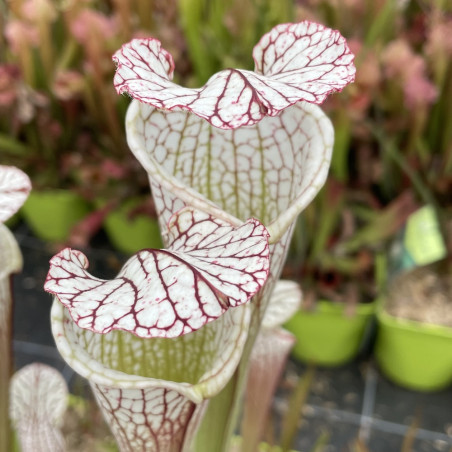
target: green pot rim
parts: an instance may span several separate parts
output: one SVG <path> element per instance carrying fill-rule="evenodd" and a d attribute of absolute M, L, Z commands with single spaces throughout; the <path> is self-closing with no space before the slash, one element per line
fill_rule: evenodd
<path fill-rule="evenodd" d="M 377 302 L 376 317 L 379 323 L 387 327 L 389 327 L 406 330 L 411 332 L 415 332 L 427 334 L 444 337 L 448 337 L 452 338 L 452 327 L 448 327 L 444 325 L 439 325 L 432 323 L 422 322 L 414 320 L 397 317 L 387 312 L 384 307 L 384 303 L 380 298 Z"/>
<path fill-rule="evenodd" d="M 346 303 L 337 302 L 321 299 L 316 302 L 312 310 L 310 309 L 305 309 L 304 310 L 302 306 L 297 312 L 303 314 L 343 314 L 346 309 Z M 354 308 L 353 314 L 351 316 L 357 315 L 361 316 L 362 315 L 366 316 L 374 313 L 376 304 L 374 301 L 367 303 L 358 303 Z"/>
<path fill-rule="evenodd" d="M 55 189 L 47 189 L 31 190 L 31 191 L 25 203 L 29 201 L 30 198 L 42 198 L 47 196 L 50 197 L 57 197 L 59 196 L 63 198 L 69 198 L 80 199 L 87 202 L 79 193 L 69 189 L 63 189 L 57 188 Z"/>

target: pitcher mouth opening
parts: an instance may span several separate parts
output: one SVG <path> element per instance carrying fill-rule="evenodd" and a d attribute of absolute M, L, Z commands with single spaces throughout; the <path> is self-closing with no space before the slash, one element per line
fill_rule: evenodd
<path fill-rule="evenodd" d="M 246 218 L 254 217 L 262 221 L 270 233 L 270 243 L 277 243 L 299 214 L 312 200 L 325 182 L 330 164 L 334 137 L 333 128 L 329 119 L 318 106 L 303 102 L 291 106 L 275 117 L 267 117 L 255 125 L 232 130 L 217 129 L 202 119 L 189 112 L 172 112 L 159 110 L 134 100 L 127 111 L 126 126 L 129 147 L 148 173 L 154 198 L 157 192 L 156 206 L 160 217 L 164 215 L 163 224 L 167 219 L 165 196 L 171 197 L 171 203 L 176 203 L 178 209 L 185 204 L 210 213 L 235 225 L 240 225 Z"/>
<path fill-rule="evenodd" d="M 226 321 L 219 334 L 231 336 L 231 327 L 239 329 L 233 342 L 227 347 L 212 352 L 195 371 L 189 375 L 185 368 L 180 367 L 180 372 L 170 369 L 170 375 L 165 375 L 165 368 L 152 349 L 151 341 L 166 341 L 169 349 L 163 352 L 176 355 L 181 351 L 172 349 L 175 339 L 143 339 L 121 331 L 113 331 L 104 336 L 78 327 L 73 321 L 67 309 L 65 309 L 56 297 L 52 306 L 51 319 L 52 330 L 59 352 L 72 369 L 92 384 L 123 389 L 132 389 L 161 388 L 176 391 L 196 403 L 215 395 L 217 388 L 226 383 L 238 364 L 246 340 L 251 311 L 245 305 L 227 313 L 218 321 Z M 118 355 L 107 351 L 116 347 L 121 338 L 127 339 L 123 346 L 129 348 L 129 353 L 124 353 L 125 360 L 136 361 L 129 370 L 125 364 L 119 363 Z M 215 328 L 214 322 L 204 326 L 205 329 L 190 333 L 195 343 L 197 333 L 207 336 L 200 342 L 206 342 L 210 332 Z M 139 349 L 143 356 L 135 359 L 131 350 Z M 200 360 L 199 352 L 193 359 Z M 80 340 L 85 340 L 85 346 L 81 345 Z M 201 344 L 200 348 L 201 352 L 206 346 Z M 112 361 L 106 356 L 110 353 Z M 95 340 L 90 345 L 90 338 Z M 184 341 L 183 337 L 176 339 Z M 155 357 L 154 364 L 151 357 Z M 148 349 L 146 354 L 146 344 Z"/>

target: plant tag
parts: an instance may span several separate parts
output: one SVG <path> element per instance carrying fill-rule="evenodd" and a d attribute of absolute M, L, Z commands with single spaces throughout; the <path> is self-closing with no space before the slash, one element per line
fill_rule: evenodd
<path fill-rule="evenodd" d="M 404 238 L 404 247 L 416 266 L 426 265 L 440 260 L 446 257 L 447 252 L 444 240 L 440 230 L 438 220 L 435 211 L 432 206 L 427 205 L 413 213 L 407 221 Z"/>
<path fill-rule="evenodd" d="M 441 260 L 446 257 L 447 251 L 434 208 L 430 205 L 426 205 L 415 212 L 409 217 L 404 228 L 400 231 L 391 247 L 389 259 L 389 274 L 391 278 L 401 271 L 409 270 L 416 267 L 430 264 Z"/>

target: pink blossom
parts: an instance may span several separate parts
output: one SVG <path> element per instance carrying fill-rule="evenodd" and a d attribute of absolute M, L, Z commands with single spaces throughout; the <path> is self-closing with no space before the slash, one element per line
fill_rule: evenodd
<path fill-rule="evenodd" d="M 434 102 L 438 96 L 438 92 L 436 88 L 431 81 L 429 81 L 426 77 L 415 75 L 408 79 L 404 84 L 404 93 L 406 106 L 409 108 L 415 108 L 424 105 L 428 105 Z"/>
<path fill-rule="evenodd" d="M 76 71 L 72 70 L 62 70 L 57 73 L 54 81 L 53 88 L 53 92 L 58 99 L 65 101 L 76 98 L 80 95 L 83 90 L 84 86 L 84 80 L 83 75 Z"/>
<path fill-rule="evenodd" d="M 83 9 L 72 22 L 70 26 L 71 31 L 76 40 L 83 45 L 88 46 L 90 45 L 90 41 L 95 37 L 101 37 L 103 41 L 110 39 L 115 36 L 117 25 L 116 20 L 91 9 Z"/>
<path fill-rule="evenodd" d="M 428 78 L 426 72 L 426 63 L 421 55 L 415 54 L 407 42 L 400 39 L 389 44 L 383 53 L 382 58 L 384 66 L 384 73 L 388 79 L 394 79 L 401 85 L 404 95 L 406 105 L 408 108 L 419 107 L 422 105 L 428 105 L 435 101 L 438 94 L 436 88 Z"/>
<path fill-rule="evenodd" d="M 452 19 L 435 24 L 429 32 L 427 40 L 426 49 L 426 53 L 431 56 L 439 55 L 443 53 L 448 56 L 452 56 Z"/>
<path fill-rule="evenodd" d="M 114 160 L 107 158 L 101 163 L 101 169 L 103 174 L 109 175 L 111 177 L 119 180 L 124 177 L 127 173 L 127 171 L 124 167 L 124 166 L 119 163 L 114 161 Z"/>
<path fill-rule="evenodd" d="M 425 71 L 425 62 L 421 56 L 415 54 L 409 45 L 405 40 L 400 39 L 390 43 L 385 49 L 382 54 L 383 69 L 387 78 L 398 78 L 405 80 L 409 78 L 413 72 L 420 73 Z"/>
<path fill-rule="evenodd" d="M 39 44 L 39 34 L 37 28 L 23 21 L 19 20 L 11 20 L 6 23 L 4 33 L 9 45 L 14 53 L 18 53 L 24 44 L 29 44 L 35 47 Z"/>
<path fill-rule="evenodd" d="M 0 107 L 10 107 L 15 101 L 18 95 L 17 90 L 17 81 L 20 77 L 20 73 L 18 67 L 13 65 L 5 64 L 0 65 Z"/>
<path fill-rule="evenodd" d="M 23 17 L 31 23 L 33 23 L 37 21 L 52 22 L 57 18 L 57 14 L 55 6 L 50 0 L 26 0 L 22 6 L 22 11 Z"/>

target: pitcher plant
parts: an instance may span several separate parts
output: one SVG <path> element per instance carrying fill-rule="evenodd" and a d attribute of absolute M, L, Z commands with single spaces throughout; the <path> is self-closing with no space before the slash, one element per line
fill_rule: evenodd
<path fill-rule="evenodd" d="M 21 452 L 64 452 L 67 448 L 61 429 L 67 405 L 68 388 L 66 382 L 60 372 L 53 368 L 41 363 L 32 363 L 22 368 L 12 376 L 10 384 L 10 417 L 16 432 L 17 440 Z"/>
<path fill-rule="evenodd" d="M 325 181 L 330 163 L 334 135 L 331 123 L 318 106 L 332 91 L 339 91 L 354 79 L 353 56 L 340 33 L 311 22 L 279 25 L 263 36 L 253 51 L 255 72 L 231 68 L 213 75 L 203 87 L 191 90 L 172 83 L 174 60 L 156 39 L 134 39 L 113 55 L 117 70 L 114 82 L 117 91 L 134 97 L 125 119 L 129 146 L 148 174 L 164 242 L 165 250 L 143 250 L 131 257 L 114 280 L 103 281 L 87 273 L 88 259 L 79 251 L 65 249 L 53 258 L 45 287 L 55 298 L 52 310 L 52 326 L 58 349 L 70 366 L 87 379 L 122 451 L 225 451 L 236 424 L 250 356 L 275 284 L 280 275 L 296 216 L 309 204 Z M 287 336 L 282 339 L 286 347 L 293 341 Z"/>
<path fill-rule="evenodd" d="M 11 346 L 12 332 L 12 275 L 19 272 L 22 268 L 22 256 L 18 244 L 13 235 L 4 222 L 13 216 L 25 201 L 31 189 L 31 184 L 27 175 L 15 167 L 0 165 L 0 172 L 0 354 L 1 358 L 0 373 L 0 450 L 11 450 L 12 443 L 9 422 L 9 398 L 8 394 L 9 382 L 12 372 L 12 350 Z"/>

